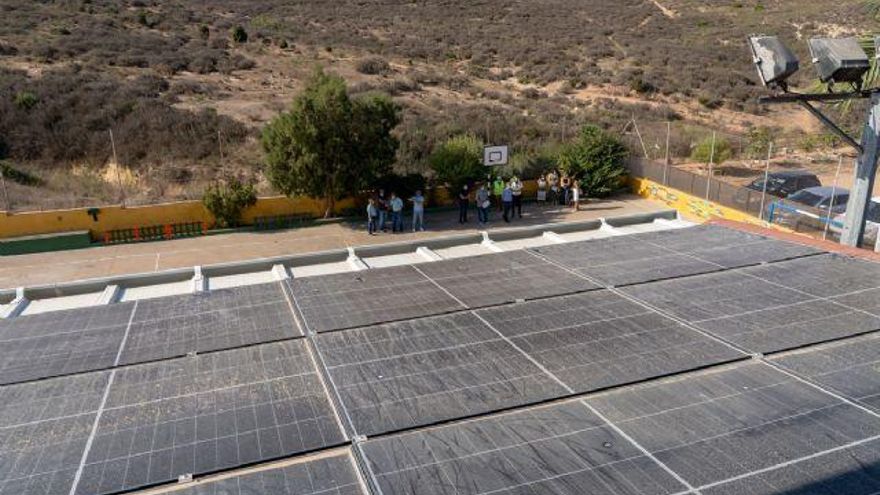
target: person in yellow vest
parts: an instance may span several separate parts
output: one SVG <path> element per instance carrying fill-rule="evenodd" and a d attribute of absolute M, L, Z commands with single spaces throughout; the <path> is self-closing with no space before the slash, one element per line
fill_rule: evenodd
<path fill-rule="evenodd" d="M 505 188 L 505 182 L 499 174 L 492 184 L 492 190 L 495 201 L 498 211 L 502 211 L 502 195 Z"/>

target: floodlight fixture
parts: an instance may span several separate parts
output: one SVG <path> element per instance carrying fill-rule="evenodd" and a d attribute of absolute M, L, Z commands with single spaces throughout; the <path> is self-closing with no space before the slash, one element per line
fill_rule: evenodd
<path fill-rule="evenodd" d="M 778 87 L 787 90 L 787 79 L 799 70 L 798 59 L 784 43 L 776 36 L 755 35 L 749 37 L 749 43 L 757 70 L 763 84 L 770 87 Z"/>
<path fill-rule="evenodd" d="M 809 44 L 812 60 L 816 67 L 821 81 L 828 84 L 841 83 L 848 83 L 859 89 L 861 88 L 863 77 L 870 68 L 870 63 L 868 57 L 856 38 L 842 38 L 838 39 L 826 38 L 814 38 L 809 40 Z"/>

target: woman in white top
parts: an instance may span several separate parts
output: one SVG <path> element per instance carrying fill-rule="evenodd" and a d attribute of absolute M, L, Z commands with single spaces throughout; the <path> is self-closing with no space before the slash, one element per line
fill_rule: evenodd
<path fill-rule="evenodd" d="M 580 181 L 575 180 L 570 191 L 571 199 L 574 211 L 579 211 L 579 203 L 581 191 L 580 190 Z"/>

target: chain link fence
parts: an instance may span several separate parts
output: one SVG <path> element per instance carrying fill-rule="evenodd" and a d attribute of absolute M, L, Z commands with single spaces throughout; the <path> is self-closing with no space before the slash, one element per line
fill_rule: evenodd
<path fill-rule="evenodd" d="M 792 202 L 752 188 L 733 185 L 708 174 L 699 174 L 680 169 L 674 166 L 635 158 L 628 163 L 629 172 L 635 177 L 643 177 L 684 193 L 744 212 L 763 220 L 786 227 L 797 232 L 805 233 L 817 238 L 837 239 L 843 226 L 836 213 L 840 205 L 831 205 L 826 208 L 816 208 Z"/>

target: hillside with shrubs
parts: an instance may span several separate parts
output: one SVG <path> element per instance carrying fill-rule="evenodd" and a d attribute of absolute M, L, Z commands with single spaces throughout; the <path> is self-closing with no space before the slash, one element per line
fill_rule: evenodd
<path fill-rule="evenodd" d="M 253 183 L 260 194 L 276 194 L 267 179 L 260 136 L 263 127 L 290 104 L 316 66 L 345 79 L 351 96 L 384 92 L 401 107 L 395 173 L 431 175 L 429 157 L 437 145 L 455 136 L 477 136 L 482 142 L 510 144 L 514 153 L 511 168 L 527 175 L 552 165 L 561 147 L 577 137 L 582 126 L 593 125 L 622 136 L 635 156 L 664 156 L 668 121 L 675 125 L 669 148 L 673 159 L 689 160 L 713 131 L 726 137 L 733 158 L 750 159 L 756 152 L 755 136 L 805 151 L 834 145 L 800 111 L 759 107 L 754 99 L 761 94 L 744 41 L 748 33 L 779 33 L 807 60 L 804 37 L 861 34 L 878 27 L 861 0 L 842 0 L 833 4 L 795 0 L 479 0 L 236 1 L 230 0 L 68 0 L 31 2 L 0 0 L 0 159 L 5 169 L 35 180 L 8 181 L 15 209 L 70 207 L 124 201 L 135 203 L 197 198 L 219 177 Z M 811 87 L 814 76 L 806 62 L 796 85 Z"/>

